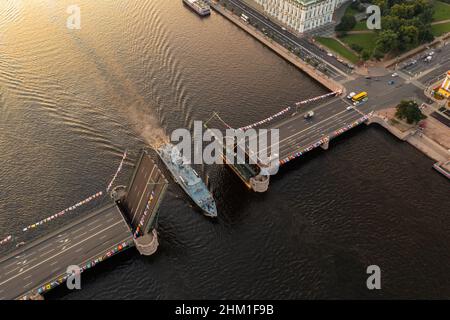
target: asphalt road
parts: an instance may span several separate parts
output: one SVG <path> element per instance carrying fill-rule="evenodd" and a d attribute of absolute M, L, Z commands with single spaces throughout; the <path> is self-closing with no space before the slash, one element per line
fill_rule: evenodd
<path fill-rule="evenodd" d="M 268 143 L 270 148 L 257 150 L 260 154 L 267 151 L 267 157 L 276 152 L 281 160 L 310 146 L 325 137 L 331 135 L 336 131 L 351 124 L 373 110 L 366 106 L 368 102 L 357 107 L 352 106 L 350 102 L 344 98 L 336 97 L 316 106 L 312 105 L 306 105 L 278 118 L 266 126 L 260 126 L 255 129 L 279 129 L 279 144 Z M 304 119 L 304 115 L 311 110 L 314 111 L 314 116 L 308 119 Z M 272 150 L 275 146 L 279 150 Z M 247 140 L 247 146 L 251 143 Z M 265 134 L 263 131 L 259 133 Z M 346 108 L 351 107 L 351 109 Z"/>
<path fill-rule="evenodd" d="M 64 227 L 59 230 L 21 248 L 0 260 L 0 300 L 15 299 L 28 292 L 42 286 L 66 273 L 67 267 L 71 265 L 79 265 L 97 258 L 119 244 L 132 239 L 131 233 L 121 214 L 115 205 L 108 205 Z"/>
<path fill-rule="evenodd" d="M 409 76 L 422 78 L 424 79 L 420 81 L 427 85 L 428 80 L 447 71 L 450 67 L 450 45 L 446 45 L 436 49 L 430 49 L 424 52 L 418 54 L 403 63 L 399 65 L 399 69 L 403 72 Z M 424 59 L 430 52 L 435 52 L 432 56 L 432 60 L 429 62 L 425 62 Z M 434 73 L 430 75 L 430 71 Z M 411 62 L 416 61 L 414 64 Z"/>
<path fill-rule="evenodd" d="M 279 129 L 279 137 L 278 152 L 280 160 L 304 149 L 314 143 L 331 134 L 335 131 L 344 127 L 350 124 L 364 115 L 357 107 L 347 110 L 351 104 L 340 98 L 334 98 L 316 107 L 309 107 L 299 108 L 296 112 L 270 124 L 270 129 Z M 305 120 L 304 115 L 311 110 L 314 110 L 314 117 Z M 271 152 L 270 147 L 268 153 Z"/>
<path fill-rule="evenodd" d="M 152 202 L 145 220 L 144 227 L 151 217 L 160 196 L 163 191 L 167 181 L 161 172 L 148 155 L 144 155 L 136 170 L 133 180 L 130 185 L 127 198 L 124 204 L 125 204 L 128 215 L 128 219 L 132 227 L 132 230 L 135 231 L 145 211 L 146 206 L 152 192 L 154 192 L 155 200 Z"/>
<path fill-rule="evenodd" d="M 300 38 L 287 31 L 282 29 L 279 25 L 271 21 L 262 14 L 238 0 L 221 0 L 227 3 L 227 8 L 233 7 L 236 13 L 244 12 L 249 18 L 249 22 L 258 22 L 258 28 L 267 35 L 270 29 L 270 36 L 276 41 L 285 46 L 290 46 L 297 52 L 302 59 L 309 58 L 314 58 L 318 61 L 326 65 L 330 76 L 336 79 L 343 79 L 346 75 L 351 73 L 352 69 L 337 60 L 334 56 L 332 57 L 328 56 L 327 53 L 321 50 L 316 46 L 304 38 Z"/>

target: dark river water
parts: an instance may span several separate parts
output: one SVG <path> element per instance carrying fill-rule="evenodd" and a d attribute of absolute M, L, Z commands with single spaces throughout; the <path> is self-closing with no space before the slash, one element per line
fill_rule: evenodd
<path fill-rule="evenodd" d="M 214 13 L 209 18 L 201 19 L 181 4 L 181 0 L 78 0 L 81 10 L 81 30 L 66 29 L 67 7 L 72 0 L 0 0 L 0 237 L 18 233 L 24 226 L 46 217 L 104 188 L 111 178 L 125 149 L 134 150 L 117 182 L 126 183 L 141 147 L 156 142 L 162 133 L 182 127 L 190 128 L 195 120 L 207 120 L 215 110 L 229 123 L 238 126 L 259 120 L 294 102 L 324 93 L 324 89 L 225 19 Z M 361 298 L 448 298 L 450 294 L 450 205 L 448 181 L 431 169 L 433 162 L 408 144 L 400 142 L 378 127 L 361 127 L 332 142 L 330 151 L 317 151 L 284 167 L 272 181 L 270 191 L 264 194 L 251 193 L 227 168 L 217 166 L 205 167 L 203 174 L 208 174 L 218 205 L 219 217 L 215 223 L 203 217 L 186 199 L 180 188 L 172 183 L 160 210 L 159 224 L 160 246 L 157 255 L 143 258 L 133 249 L 101 264 L 83 275 L 83 290 L 74 292 L 59 288 L 47 295 L 46 299 L 117 299 L 266 298 L 270 299 Z M 382 289 L 376 292 L 366 289 L 366 267 L 373 264 L 378 265 L 382 273 Z M 71 221 L 70 216 L 54 221 L 28 237 L 36 237 Z M 86 214 L 82 209 L 72 216 Z"/>

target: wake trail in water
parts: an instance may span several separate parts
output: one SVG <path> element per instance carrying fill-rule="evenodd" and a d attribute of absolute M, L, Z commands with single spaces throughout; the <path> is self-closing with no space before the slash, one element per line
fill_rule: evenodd
<path fill-rule="evenodd" d="M 157 148 L 163 144 L 168 143 L 169 139 L 165 131 L 161 126 L 158 120 L 154 116 L 139 109 L 135 106 L 130 106 L 126 112 L 135 132 L 141 136 L 145 141 L 148 144 L 153 148 Z"/>

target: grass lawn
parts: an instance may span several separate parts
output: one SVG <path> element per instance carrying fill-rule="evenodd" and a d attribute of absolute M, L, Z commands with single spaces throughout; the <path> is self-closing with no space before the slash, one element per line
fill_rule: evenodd
<path fill-rule="evenodd" d="M 356 54 L 349 50 L 336 40 L 332 38 L 318 37 L 317 36 L 316 41 L 317 41 L 324 46 L 346 59 L 355 64 L 359 61 L 359 57 Z"/>
<path fill-rule="evenodd" d="M 434 22 L 439 21 L 446 20 L 450 19 L 450 5 L 442 2 L 440 1 L 434 1 L 434 7 L 435 11 L 433 16 L 433 20 Z"/>
<path fill-rule="evenodd" d="M 435 37 L 441 36 L 441 35 L 445 33 L 450 32 L 450 22 L 446 23 L 445 23 L 434 25 L 432 25 L 432 32 Z"/>
<path fill-rule="evenodd" d="M 369 31 L 371 30 L 367 29 L 367 24 L 366 20 L 362 20 L 362 21 L 357 22 L 355 26 L 351 31 Z"/>
<path fill-rule="evenodd" d="M 353 44 L 357 44 L 362 47 L 362 48 L 367 49 L 372 53 L 375 47 L 377 34 L 373 33 L 368 33 L 366 34 L 350 34 L 345 36 L 339 39 L 349 45 Z"/>

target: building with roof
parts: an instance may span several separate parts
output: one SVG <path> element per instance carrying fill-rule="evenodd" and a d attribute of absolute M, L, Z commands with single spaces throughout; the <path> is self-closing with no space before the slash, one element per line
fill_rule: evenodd
<path fill-rule="evenodd" d="M 249 0 L 257 3 L 262 9 L 265 14 L 276 19 L 279 23 L 296 32 L 301 33 L 312 30 L 332 22 L 332 18 L 336 8 L 348 0 Z"/>
<path fill-rule="evenodd" d="M 448 71 L 445 79 L 440 87 L 438 88 L 437 93 L 442 96 L 446 98 L 450 98 L 450 71 Z"/>

